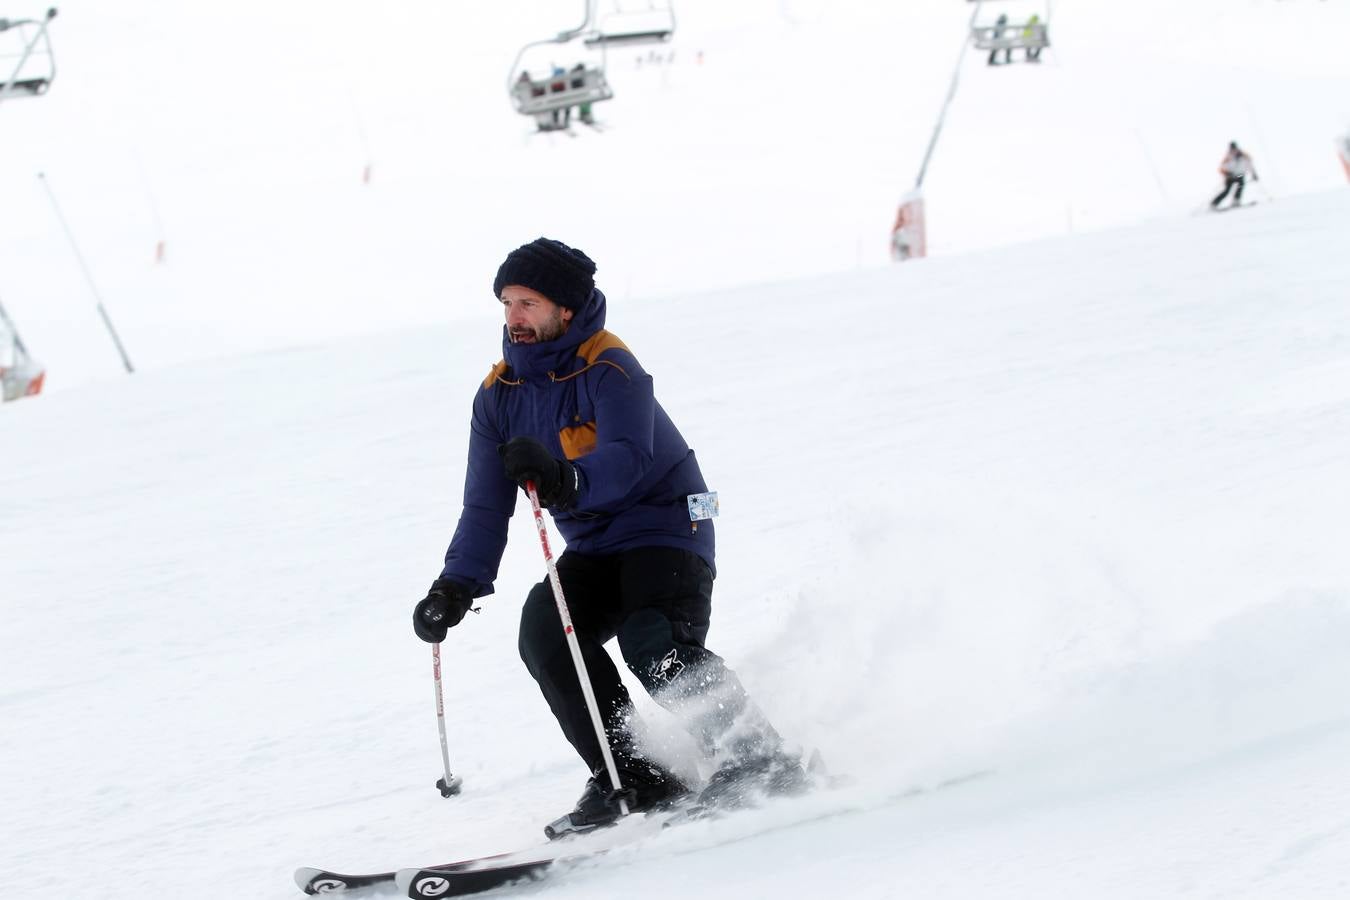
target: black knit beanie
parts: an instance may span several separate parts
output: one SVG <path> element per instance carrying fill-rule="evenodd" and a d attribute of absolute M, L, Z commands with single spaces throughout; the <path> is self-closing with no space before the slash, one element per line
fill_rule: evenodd
<path fill-rule="evenodd" d="M 499 298 L 504 287 L 513 284 L 523 286 L 536 291 L 561 306 L 577 312 L 584 307 L 594 288 L 595 263 L 581 250 L 572 248 L 556 240 L 541 237 L 512 251 L 500 267 L 493 284 L 494 295 Z"/>

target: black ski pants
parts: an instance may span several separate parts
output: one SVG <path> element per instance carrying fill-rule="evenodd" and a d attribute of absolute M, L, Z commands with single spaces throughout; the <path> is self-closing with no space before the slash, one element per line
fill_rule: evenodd
<path fill-rule="evenodd" d="M 1240 204 L 1245 182 L 1245 176 L 1225 176 L 1225 180 L 1223 189 L 1211 202 L 1211 207 L 1217 207 L 1227 196 L 1234 186 L 1236 186 L 1236 191 L 1233 198 L 1233 205 Z"/>
<path fill-rule="evenodd" d="M 733 696 L 743 696 L 738 681 L 720 658 L 704 647 L 710 622 L 713 576 L 707 564 L 693 552 L 663 547 L 641 547 L 606 556 L 564 551 L 556 566 L 570 615 L 612 748 L 618 756 L 632 751 L 628 722 L 632 712 L 631 699 L 604 644 L 616 636 L 622 658 L 646 690 L 664 706 L 673 706 L 688 689 L 729 688 Z M 593 773 L 604 761 L 565 636 L 550 584 L 547 578 L 532 588 L 522 609 L 518 651 L 566 736 Z"/>

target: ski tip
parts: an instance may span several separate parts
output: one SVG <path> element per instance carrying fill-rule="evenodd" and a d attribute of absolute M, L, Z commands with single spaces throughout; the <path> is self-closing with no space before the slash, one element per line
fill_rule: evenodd
<path fill-rule="evenodd" d="M 449 880 L 431 870 L 420 868 L 406 868 L 397 871 L 395 875 L 395 883 L 400 893 L 404 896 L 412 897 L 427 896 L 437 896 L 445 893 L 449 886 Z"/>
<path fill-rule="evenodd" d="M 337 893 L 371 887 L 392 881 L 393 873 L 379 873 L 356 875 L 341 874 L 327 870 L 308 867 L 302 867 L 295 870 L 295 882 L 302 892 L 312 895 Z"/>
<path fill-rule="evenodd" d="M 395 883 L 400 895 L 412 898 L 435 898 L 450 895 L 453 886 L 451 878 L 445 873 L 423 868 L 404 868 L 395 873 Z"/>
<path fill-rule="evenodd" d="M 342 876 L 320 869 L 309 867 L 301 867 L 296 869 L 294 877 L 297 885 L 302 892 L 310 895 L 336 893 L 363 886 L 363 882 L 353 880 L 351 876 Z"/>

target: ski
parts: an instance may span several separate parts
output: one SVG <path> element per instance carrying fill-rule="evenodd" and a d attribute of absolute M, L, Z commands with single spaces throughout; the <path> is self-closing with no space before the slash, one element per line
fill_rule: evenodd
<path fill-rule="evenodd" d="M 375 886 L 394 884 L 398 871 L 357 874 L 347 874 L 311 867 L 299 867 L 294 874 L 296 884 L 305 894 L 337 893 Z M 427 867 L 427 871 L 442 870 L 453 870 L 465 866 L 488 865 L 516 853 L 504 853 L 485 857 L 480 857 Z"/>
<path fill-rule="evenodd" d="M 750 806 L 726 807 L 695 802 L 635 815 L 601 828 L 561 836 L 549 844 L 441 865 L 351 876 L 320 869 L 302 868 L 295 871 L 296 884 L 307 894 L 334 893 L 395 884 L 401 894 L 415 900 L 472 895 L 516 882 L 542 880 L 554 870 L 565 870 L 602 857 L 683 824 L 722 818 Z M 926 786 L 915 786 L 880 798 L 867 806 L 881 806 L 938 791 L 954 788 L 995 774 L 992 769 L 974 771 Z M 809 809 L 771 825 L 767 830 L 796 827 L 840 814 L 840 810 L 832 806 L 824 809 Z M 826 776 L 818 763 L 813 767 L 819 787 L 830 789 L 844 788 L 852 782 L 847 776 Z"/>
<path fill-rule="evenodd" d="M 1207 215 L 1227 212 L 1237 209 L 1245 209 L 1258 205 L 1259 201 L 1254 200 L 1250 201 L 1245 201 L 1237 205 L 1230 204 L 1217 207 L 1207 204 L 1194 210 L 1190 215 L 1197 216 L 1203 216 Z"/>
<path fill-rule="evenodd" d="M 397 872 L 388 872 L 356 875 L 339 873 L 310 867 L 301 867 L 296 870 L 294 875 L 297 886 L 306 894 L 317 894 L 338 893 L 373 886 L 393 883 Z"/>
<path fill-rule="evenodd" d="M 650 826 L 633 833 L 620 835 L 608 846 L 585 850 L 570 850 L 562 847 L 551 853 L 548 849 L 507 854 L 449 867 L 411 868 L 397 871 L 395 879 L 400 894 L 414 900 L 427 900 L 476 894 L 517 882 L 542 880 L 558 869 L 565 869 L 604 857 L 617 849 L 634 844 L 661 831 L 684 824 L 721 818 L 737 811 L 693 803 L 645 815 Z M 614 825 L 581 834 L 609 831 Z M 573 836 L 565 835 L 555 840 L 555 845 Z"/>
<path fill-rule="evenodd" d="M 438 898 L 471 895 L 520 881 L 542 879 L 552 867 L 570 865 L 599 857 L 607 853 L 608 849 L 545 855 L 512 862 L 495 862 L 485 861 L 480 865 L 470 864 L 453 868 L 412 868 L 400 870 L 395 876 L 395 882 L 401 894 L 415 900 L 434 900 Z"/>
<path fill-rule="evenodd" d="M 306 894 L 337 893 L 393 884 L 405 895 L 414 899 L 472 895 L 518 881 L 543 879 L 555 866 L 565 868 L 606 855 L 619 847 L 631 845 L 681 824 L 716 818 L 735 811 L 741 804 L 726 808 L 716 804 L 701 803 L 692 796 L 685 802 L 647 811 L 597 827 L 572 829 L 567 815 L 548 825 L 545 830 L 552 843 L 444 864 L 357 875 L 306 867 L 295 870 L 295 882 Z M 809 767 L 818 787 L 836 788 L 848 783 L 846 778 L 827 776 L 817 754 L 813 754 Z"/>
<path fill-rule="evenodd" d="M 624 847 L 630 847 L 651 831 L 645 829 L 625 836 L 605 847 L 573 850 L 560 848 L 555 852 L 544 850 L 524 851 L 448 867 L 399 870 L 395 878 L 400 894 L 414 900 L 427 900 L 476 894 L 517 882 L 543 880 L 558 870 L 566 870 L 587 862 L 600 859 Z M 688 823 L 719 819 L 750 807 L 724 808 L 693 803 L 647 817 L 657 832 Z M 992 775 L 993 770 L 980 770 L 942 781 L 929 787 L 913 787 L 884 798 L 882 803 L 895 802 L 941 790 L 953 788 Z M 764 830 L 799 827 L 805 824 L 837 816 L 840 811 L 835 808 L 808 811 L 804 816 L 780 822 Z M 850 781 L 845 777 L 833 777 L 824 782 L 826 787 L 842 787 Z"/>
<path fill-rule="evenodd" d="M 440 894 L 428 892 L 408 896 L 454 896 L 482 891 L 508 882 L 537 876 L 554 863 L 577 861 L 598 856 L 615 848 L 656 834 L 677 817 L 677 808 L 641 813 L 602 827 L 560 834 L 548 843 L 535 847 L 420 868 L 410 868 L 394 871 L 352 875 L 304 866 L 295 871 L 296 885 L 307 894 L 337 893 L 375 886 L 393 884 L 405 872 L 410 882 L 417 873 L 440 876 Z M 573 842 L 603 837 L 604 845 L 590 849 L 578 849 Z"/>
<path fill-rule="evenodd" d="M 434 873 L 444 878 L 447 886 L 453 886 L 453 892 L 437 894 L 414 894 L 409 896 L 452 896 L 486 890 L 491 887 L 530 876 L 557 862 L 577 860 L 600 855 L 617 846 L 658 832 L 674 815 L 673 809 L 642 813 L 599 828 L 558 834 L 550 844 L 426 867 L 374 873 L 348 874 L 310 867 L 300 867 L 295 872 L 296 885 L 307 894 L 338 893 L 394 883 L 401 873 Z M 605 834 L 609 845 L 589 850 L 572 849 L 568 845 L 587 836 Z"/>

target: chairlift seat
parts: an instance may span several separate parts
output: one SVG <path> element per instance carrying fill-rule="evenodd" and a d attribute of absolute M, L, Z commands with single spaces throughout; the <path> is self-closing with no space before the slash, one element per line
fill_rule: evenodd
<path fill-rule="evenodd" d="M 664 43 L 672 39 L 676 26 L 674 10 L 670 0 L 648 0 L 647 9 L 636 8 L 634 4 L 616 2 L 608 12 L 595 11 L 588 19 L 583 38 L 585 44 L 589 46 L 613 47 L 645 44 Z"/>
<path fill-rule="evenodd" d="M 525 115 L 539 115 L 588 103 L 599 102 L 613 98 L 613 92 L 606 79 L 602 70 L 598 68 L 587 68 L 582 71 L 570 71 L 544 79 L 518 81 L 513 88 L 512 95 L 518 112 Z"/>
<path fill-rule="evenodd" d="M 611 46 L 624 46 L 668 42 L 673 36 L 673 29 L 653 29 L 655 30 L 603 33 L 594 33 L 584 39 L 584 43 L 590 46 L 602 45 Z"/>
<path fill-rule="evenodd" d="M 42 20 L 22 19 L 0 19 L 0 33 L 6 36 L 0 40 L 0 100 L 13 98 L 36 97 L 46 93 L 56 73 L 47 24 L 58 14 L 55 8 L 50 8 Z"/>
<path fill-rule="evenodd" d="M 0 83 L 0 94 L 10 97 L 35 97 L 44 94 L 50 85 L 50 79 L 44 78 L 19 79 L 8 85 Z"/>
<path fill-rule="evenodd" d="M 1043 23 L 1032 25 L 1025 23 L 1008 23 L 1002 26 L 994 25 L 973 26 L 971 30 L 974 45 L 978 50 L 1040 49 L 1050 46 L 1047 26 Z"/>

